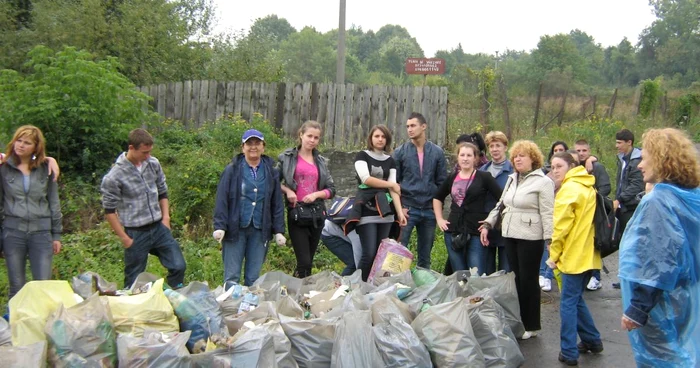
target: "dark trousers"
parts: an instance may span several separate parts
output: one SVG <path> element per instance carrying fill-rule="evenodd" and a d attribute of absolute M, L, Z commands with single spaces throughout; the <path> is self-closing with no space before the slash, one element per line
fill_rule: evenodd
<path fill-rule="evenodd" d="M 620 223 L 620 227 L 622 231 L 621 235 L 623 234 L 626 228 L 627 224 L 633 215 L 634 214 L 634 210 L 630 210 L 623 212 L 619 211 L 617 217 Z"/>
<path fill-rule="evenodd" d="M 515 274 L 515 279 L 520 307 L 521 318 L 526 331 L 535 331 L 541 329 L 540 314 L 541 291 L 539 285 L 539 267 L 544 248 L 544 240 L 524 240 L 504 237 L 505 248 L 509 264 L 511 269 Z"/>
<path fill-rule="evenodd" d="M 167 282 L 173 288 L 178 288 L 183 286 L 186 266 L 185 260 L 179 245 L 172 235 L 171 231 L 160 221 L 149 226 L 140 229 L 126 228 L 125 231 L 128 236 L 134 240 L 131 247 L 125 249 L 124 264 L 124 271 L 125 275 L 124 286 L 126 288 L 130 287 L 136 279 L 139 274 L 145 271 L 148 260 L 148 255 L 151 254 L 159 258 L 160 262 L 168 271 Z"/>
<path fill-rule="evenodd" d="M 369 223 L 367 224 L 359 225 L 356 229 L 362 245 L 362 253 L 358 268 L 362 270 L 362 277 L 363 281 L 367 281 L 373 263 L 381 241 L 389 236 L 392 224 L 390 223 Z"/>
<path fill-rule="evenodd" d="M 311 226 L 301 226 L 288 215 L 288 231 L 295 254 L 297 264 L 294 277 L 302 278 L 312 275 L 313 259 L 317 250 L 322 230 L 323 224 L 317 227 Z"/>

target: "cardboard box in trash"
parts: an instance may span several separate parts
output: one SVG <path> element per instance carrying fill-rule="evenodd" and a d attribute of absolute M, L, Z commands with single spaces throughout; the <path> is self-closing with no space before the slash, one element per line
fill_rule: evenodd
<path fill-rule="evenodd" d="M 409 270 L 414 257 L 410 250 L 398 242 L 387 237 L 386 239 L 382 240 L 376 255 L 368 278 L 368 282 L 372 282 L 375 277 L 380 277 L 391 276 Z"/>

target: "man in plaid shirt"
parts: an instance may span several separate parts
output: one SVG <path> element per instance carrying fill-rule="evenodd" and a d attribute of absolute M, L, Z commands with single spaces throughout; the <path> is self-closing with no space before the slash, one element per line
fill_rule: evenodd
<path fill-rule="evenodd" d="M 122 242 L 125 250 L 124 261 L 124 285 L 127 289 L 132 285 L 138 275 L 145 270 L 149 254 L 154 254 L 168 271 L 167 282 L 173 288 L 183 287 L 186 264 L 179 245 L 172 235 L 170 228 L 169 204 L 167 194 L 166 179 L 159 161 L 150 155 L 154 142 L 153 138 L 145 129 L 134 129 L 128 135 L 128 151 L 121 154 L 109 172 L 104 176 L 101 186 L 105 216 L 111 227 Z"/>

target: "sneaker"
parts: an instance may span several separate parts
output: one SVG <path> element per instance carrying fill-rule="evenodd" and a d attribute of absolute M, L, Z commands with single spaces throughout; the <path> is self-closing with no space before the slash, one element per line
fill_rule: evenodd
<path fill-rule="evenodd" d="M 581 353 L 586 353 L 589 351 L 595 354 L 597 354 L 601 353 L 604 349 L 602 342 L 598 345 L 590 344 L 588 344 L 582 341 L 577 344 L 577 350 Z"/>
<path fill-rule="evenodd" d="M 559 361 L 569 366 L 577 366 L 578 364 L 578 363 L 577 359 L 569 359 L 564 357 L 560 351 L 558 358 Z"/>
<path fill-rule="evenodd" d="M 527 331 L 522 335 L 521 340 L 526 340 L 537 336 L 537 332 L 535 331 Z"/>
<path fill-rule="evenodd" d="M 602 286 L 600 282 L 597 278 L 593 277 L 591 277 L 589 282 L 587 285 L 587 289 L 592 291 L 600 289 Z"/>
<path fill-rule="evenodd" d="M 539 284 L 540 288 L 543 288 L 544 287 L 544 283 L 545 277 L 543 276 L 539 276 Z"/>
<path fill-rule="evenodd" d="M 548 292 L 551 291 L 552 287 L 552 280 L 548 279 L 545 278 L 542 286 L 541 287 L 542 291 Z"/>

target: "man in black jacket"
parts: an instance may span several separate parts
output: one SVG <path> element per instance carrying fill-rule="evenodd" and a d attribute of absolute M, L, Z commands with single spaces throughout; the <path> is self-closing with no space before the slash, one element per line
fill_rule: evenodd
<path fill-rule="evenodd" d="M 623 129 L 616 134 L 616 147 L 618 151 L 617 185 L 615 197 L 613 205 L 616 210 L 623 233 L 629 220 L 632 216 L 639 202 L 637 195 L 645 189 L 643 178 L 638 166 L 641 161 L 641 150 L 633 147 L 634 139 L 634 135 L 629 129 Z"/>
<path fill-rule="evenodd" d="M 604 166 L 598 161 L 592 161 L 592 169 L 589 173 L 595 177 L 595 189 L 605 197 L 609 196 L 611 189 L 611 185 L 609 176 Z M 580 165 L 585 165 L 587 160 L 591 157 L 590 145 L 585 139 L 581 139 L 575 142 L 575 149 L 578 154 Z"/>

